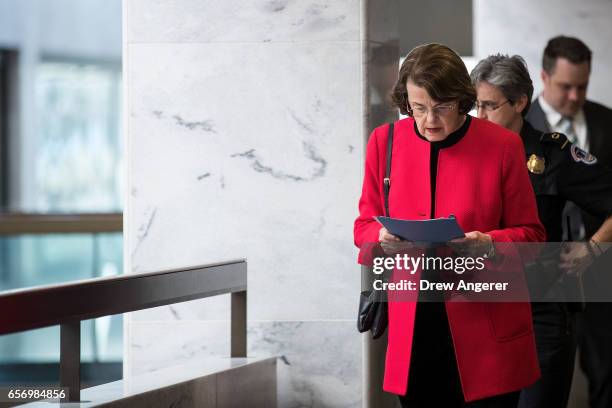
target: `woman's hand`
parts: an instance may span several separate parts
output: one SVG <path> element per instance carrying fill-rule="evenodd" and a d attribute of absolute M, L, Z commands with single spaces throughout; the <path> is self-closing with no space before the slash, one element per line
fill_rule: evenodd
<path fill-rule="evenodd" d="M 379 231 L 379 242 L 382 243 L 396 243 L 401 241 L 401 238 L 398 237 L 390 233 L 389 232 L 386 228 L 382 227 Z"/>
<path fill-rule="evenodd" d="M 383 227 L 379 231 L 379 241 L 383 250 L 387 255 L 391 255 L 399 253 L 404 251 L 412 247 L 413 245 L 411 241 L 402 240 L 402 239 L 390 233 L 387 229 Z"/>
<path fill-rule="evenodd" d="M 492 257 L 494 253 L 493 241 L 490 235 L 477 231 L 473 231 L 466 233 L 464 238 L 455 239 L 449 242 L 448 245 L 450 247 L 461 256 L 467 256 L 476 257 L 483 256 Z"/>

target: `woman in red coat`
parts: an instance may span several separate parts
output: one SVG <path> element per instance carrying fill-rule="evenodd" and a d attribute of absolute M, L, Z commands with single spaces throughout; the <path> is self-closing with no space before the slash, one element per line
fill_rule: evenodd
<path fill-rule="evenodd" d="M 456 53 L 441 44 L 428 44 L 413 49 L 402 64 L 393 96 L 394 101 L 402 113 L 411 116 L 395 123 L 389 201 L 389 216 L 402 219 L 421 220 L 455 215 L 460 226 L 466 233 L 464 246 L 490 247 L 495 242 L 527 242 L 545 240 L 545 232 L 538 219 L 536 203 L 525 164 L 521 139 L 515 134 L 495 124 L 466 115 L 474 105 L 476 95 L 464 64 Z M 389 301 L 388 339 L 383 390 L 399 395 L 403 407 L 515 407 L 519 390 L 535 382 L 539 374 L 529 303 L 430 302 Z M 368 142 L 363 188 L 359 206 L 360 214 L 354 225 L 355 244 L 360 248 L 360 262 L 365 264 L 367 244 L 379 242 L 388 247 L 400 241 L 372 218 L 384 214 L 383 180 L 385 171 L 388 124 L 374 130 Z"/>

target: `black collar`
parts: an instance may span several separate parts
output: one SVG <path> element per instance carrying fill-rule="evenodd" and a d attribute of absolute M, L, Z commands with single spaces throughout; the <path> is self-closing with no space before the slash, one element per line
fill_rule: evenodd
<path fill-rule="evenodd" d="M 534 139 L 539 141 L 540 138 L 543 132 L 536 129 L 524 118 L 523 119 L 523 124 L 519 133 L 521 137 L 525 143 L 529 140 Z"/>
<path fill-rule="evenodd" d="M 432 144 L 432 147 L 443 148 L 449 147 L 455 144 L 461 140 L 465 135 L 469 127 L 471 120 L 471 116 L 466 114 L 466 118 L 462 126 L 447 136 L 444 140 L 432 142 L 420 134 L 415 120 L 414 125 L 414 130 L 418 137 Z"/>

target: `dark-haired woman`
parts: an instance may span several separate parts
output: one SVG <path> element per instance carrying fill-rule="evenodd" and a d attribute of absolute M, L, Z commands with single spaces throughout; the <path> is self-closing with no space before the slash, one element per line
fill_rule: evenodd
<path fill-rule="evenodd" d="M 447 47 L 439 44 L 428 44 L 413 49 L 403 62 L 393 96 L 395 103 L 401 112 L 411 117 L 395 122 L 388 215 L 395 218 L 421 220 L 455 215 L 459 224 L 466 233 L 463 245 L 485 247 L 497 242 L 519 242 L 544 241 L 545 233 L 538 219 L 536 204 L 525 164 L 522 143 L 517 135 L 499 126 L 467 115 L 475 103 L 476 95 L 465 66 L 458 55 Z M 535 382 L 539 374 L 529 303 L 428 302 L 392 301 L 390 297 L 388 340 L 383 390 L 399 395 L 403 407 L 516 407 L 520 389 Z M 385 171 L 388 124 L 373 130 L 368 144 L 363 189 L 354 228 L 355 244 L 360 247 L 360 262 L 364 263 L 364 250 L 372 243 L 391 244 L 400 241 L 372 219 L 384 213 L 383 179 Z"/>

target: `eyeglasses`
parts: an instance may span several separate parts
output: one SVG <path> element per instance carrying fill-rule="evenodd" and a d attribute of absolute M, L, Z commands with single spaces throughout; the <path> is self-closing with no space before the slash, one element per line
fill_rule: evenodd
<path fill-rule="evenodd" d="M 434 107 L 430 110 L 423 106 L 419 105 L 412 109 L 409 104 L 407 110 L 410 116 L 417 118 L 422 118 L 430 113 L 437 117 L 444 117 L 446 116 L 457 107 L 457 104 L 447 104 Z"/>
<path fill-rule="evenodd" d="M 476 108 L 478 109 L 482 109 L 486 111 L 494 111 L 498 109 L 507 103 L 511 102 L 508 98 L 506 101 L 500 104 L 496 104 L 492 102 L 488 101 L 487 101 L 480 103 L 476 102 Z"/>

